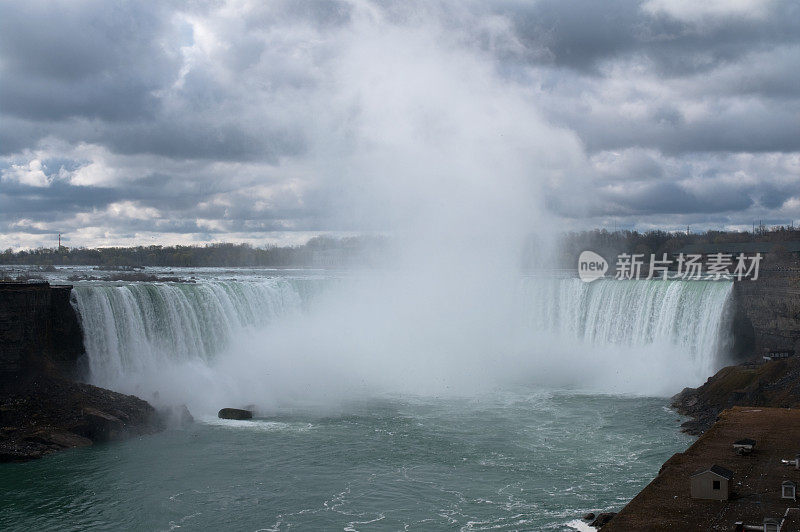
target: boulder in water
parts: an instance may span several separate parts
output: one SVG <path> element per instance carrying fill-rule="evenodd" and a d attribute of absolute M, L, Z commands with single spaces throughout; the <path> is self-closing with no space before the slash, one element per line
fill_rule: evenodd
<path fill-rule="evenodd" d="M 218 413 L 218 417 L 222 419 L 244 420 L 248 419 L 252 419 L 253 416 L 252 411 L 248 410 L 232 408 L 222 408 Z"/>
<path fill-rule="evenodd" d="M 583 520 L 588 521 L 593 521 L 596 517 L 596 516 L 593 512 L 589 512 L 585 514 L 584 514 L 582 518 Z"/>

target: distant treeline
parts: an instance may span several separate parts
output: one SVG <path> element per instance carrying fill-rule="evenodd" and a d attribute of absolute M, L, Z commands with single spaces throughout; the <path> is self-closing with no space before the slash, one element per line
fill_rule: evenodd
<path fill-rule="evenodd" d="M 159 267 L 331 267 L 347 266 L 355 261 L 369 260 L 374 254 L 385 247 L 385 239 L 381 237 L 349 237 L 340 239 L 321 236 L 312 238 L 305 245 L 285 247 L 271 246 L 259 248 L 246 244 L 219 243 L 200 246 L 151 246 L 92 248 L 41 248 L 30 250 L 15 251 L 8 249 L 0 254 L 0 264 L 11 265 L 72 265 L 83 266 L 134 267 L 154 266 Z"/>
<path fill-rule="evenodd" d="M 359 236 L 340 239 L 322 236 L 313 238 L 303 245 L 286 247 L 270 246 L 259 248 L 246 244 L 219 243 L 200 246 L 148 246 L 96 248 L 42 248 L 20 251 L 6 250 L 0 254 L 0 264 L 52 266 L 66 265 L 132 268 L 148 266 L 165 267 L 272 267 L 276 268 L 309 267 L 335 268 L 340 267 L 373 265 L 384 256 L 389 247 L 389 240 L 385 237 Z M 669 232 L 658 230 L 644 232 L 595 230 L 567 233 L 560 239 L 554 263 L 549 260 L 542 262 L 540 241 L 532 237 L 528 244 L 523 260 L 523 267 L 550 266 L 573 268 L 578 255 L 584 250 L 592 250 L 610 259 L 622 253 L 661 254 L 675 254 L 688 245 L 757 242 L 800 242 L 800 230 L 792 227 L 775 227 L 770 229 L 762 228 L 754 232 L 737 232 L 711 231 L 700 233 Z M 786 260 L 798 260 L 787 255 Z"/>
<path fill-rule="evenodd" d="M 800 229 L 784 226 L 778 226 L 770 228 L 760 227 L 754 232 L 741 232 L 709 231 L 701 233 L 671 232 L 657 230 L 644 232 L 595 230 L 569 233 L 564 236 L 559 247 L 557 260 L 560 265 L 573 268 L 577 257 L 582 250 L 593 250 L 607 257 L 614 257 L 622 253 L 639 253 L 648 256 L 652 253 L 660 257 L 663 253 L 676 254 L 688 245 L 697 244 L 710 244 L 764 242 L 776 243 L 794 241 L 800 241 Z M 771 259 L 779 259 L 792 260 L 797 259 L 788 255 L 784 257 L 771 257 Z M 775 248 L 780 249 L 779 245 Z"/>

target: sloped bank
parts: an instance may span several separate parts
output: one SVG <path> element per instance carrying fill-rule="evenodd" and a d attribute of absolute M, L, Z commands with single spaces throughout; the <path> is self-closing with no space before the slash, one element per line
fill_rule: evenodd
<path fill-rule="evenodd" d="M 75 381 L 82 372 L 81 365 L 84 352 L 79 322 L 70 302 L 71 286 L 51 286 L 46 283 L 0 283 L 0 462 L 31 460 L 62 449 L 86 446 L 91 444 L 156 432 L 163 428 L 163 424 L 153 407 L 143 400 Z"/>
<path fill-rule="evenodd" d="M 694 418 L 682 424 L 682 429 L 689 434 L 699 435 L 709 429 L 723 410 L 736 406 L 791 408 L 800 408 L 800 358 L 792 357 L 787 359 L 775 360 L 763 363 L 747 363 L 723 368 L 697 389 L 687 388 L 674 397 L 672 405 L 679 413 Z"/>

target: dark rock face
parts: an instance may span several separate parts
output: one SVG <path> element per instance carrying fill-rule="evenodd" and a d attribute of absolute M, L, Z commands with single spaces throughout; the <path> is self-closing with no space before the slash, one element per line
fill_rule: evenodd
<path fill-rule="evenodd" d="M 593 521 L 596 517 L 596 516 L 593 512 L 589 512 L 585 514 L 584 514 L 582 518 L 584 520 L 589 521 Z"/>
<path fill-rule="evenodd" d="M 742 281 L 734 283 L 733 304 L 735 308 L 734 320 L 734 352 L 739 355 L 738 360 L 749 358 L 754 353 L 760 354 L 764 349 L 775 350 L 794 350 L 800 354 L 800 273 L 789 271 L 769 271 L 755 281 Z"/>
<path fill-rule="evenodd" d="M 82 336 L 77 315 L 70 303 L 71 286 L 51 286 L 47 284 L 0 283 L 0 462 L 29 460 L 63 449 L 84 446 L 157 431 L 164 427 L 152 406 L 141 399 L 73 381 L 79 372 L 79 362 L 84 352 Z"/>
<path fill-rule="evenodd" d="M 73 377 L 77 375 L 78 361 L 84 353 L 82 337 L 78 318 L 70 303 L 71 286 L 51 286 L 46 283 L 31 284 L 21 283 L 0 283 L 0 382 L 23 375 L 46 374 L 54 376 Z"/>
<path fill-rule="evenodd" d="M 612 520 L 612 519 L 616 514 L 616 512 L 601 512 L 590 525 L 591 526 L 599 529 L 605 525 Z"/>
<path fill-rule="evenodd" d="M 244 420 L 253 418 L 252 412 L 248 410 L 231 408 L 222 408 L 218 413 L 218 417 L 222 419 Z"/>

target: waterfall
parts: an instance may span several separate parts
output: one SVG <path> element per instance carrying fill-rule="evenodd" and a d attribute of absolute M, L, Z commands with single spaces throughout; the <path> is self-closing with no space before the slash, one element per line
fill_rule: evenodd
<path fill-rule="evenodd" d="M 733 283 L 704 281 L 625 281 L 601 280 L 586 284 L 575 278 L 528 277 L 507 297 L 492 291 L 495 285 L 480 286 L 462 282 L 456 292 L 436 292 L 437 297 L 424 299 L 428 289 L 400 283 L 388 298 L 381 288 L 386 282 L 371 284 L 362 279 L 349 280 L 284 278 L 241 281 L 202 280 L 195 283 L 80 284 L 74 288 L 73 303 L 80 315 L 92 383 L 154 400 L 203 403 L 205 408 L 235 400 L 242 404 L 319 393 L 326 402 L 332 393 L 356 387 L 416 393 L 439 393 L 444 389 L 473 389 L 508 379 L 608 392 L 669 395 L 684 386 L 699 384 L 721 365 L 727 334 L 726 304 Z"/>
<path fill-rule="evenodd" d="M 602 280 L 586 283 L 574 278 L 555 280 L 551 279 L 529 278 L 523 284 L 524 298 L 530 325 L 537 330 L 554 334 L 559 337 L 581 341 L 590 346 L 612 346 L 640 348 L 656 345 L 671 348 L 684 354 L 680 361 L 694 365 L 699 375 L 709 376 L 719 365 L 727 347 L 727 301 L 732 291 L 733 282 L 709 281 L 648 280 Z"/>
<path fill-rule="evenodd" d="M 260 282 L 217 281 L 193 283 L 140 283 L 120 285 L 76 286 L 73 291 L 73 302 L 80 316 L 92 382 L 106 386 L 120 385 L 126 378 L 183 362 L 209 361 L 228 344 L 233 335 L 244 333 L 245 329 L 263 326 L 280 316 L 298 312 L 303 304 L 302 289 L 290 280 L 274 279 Z"/>

